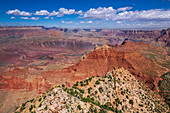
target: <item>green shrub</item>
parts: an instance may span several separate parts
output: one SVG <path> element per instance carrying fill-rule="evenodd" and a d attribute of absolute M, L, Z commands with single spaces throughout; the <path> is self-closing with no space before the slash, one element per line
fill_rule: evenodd
<path fill-rule="evenodd" d="M 141 104 L 138 105 L 141 107 L 143 107 L 143 105 Z"/>
<path fill-rule="evenodd" d="M 119 98 L 116 98 L 115 101 L 118 102 L 120 101 Z"/>
<path fill-rule="evenodd" d="M 133 105 L 133 100 L 131 100 L 133 99 L 129 100 L 129 104 Z"/>
<path fill-rule="evenodd" d="M 41 97 L 38 101 L 40 102 L 42 99 Z"/>
<path fill-rule="evenodd" d="M 32 111 L 33 107 L 33 105 L 31 105 L 29 109 L 30 113 Z"/>
<path fill-rule="evenodd" d="M 47 110 L 47 104 L 46 107 L 43 109 Z"/>
<path fill-rule="evenodd" d="M 79 91 L 84 94 L 84 89 L 83 89 L 81 90 Z"/>
<path fill-rule="evenodd" d="M 31 100 L 30 99 L 31 104 L 33 102 L 34 98 Z"/>
<path fill-rule="evenodd" d="M 99 92 L 102 93 L 103 91 L 103 89 L 100 85 L 99 90 Z"/>
<path fill-rule="evenodd" d="M 79 82 L 77 81 L 75 85 L 76 86 L 78 86 Z"/>
<path fill-rule="evenodd" d="M 121 91 L 121 94 L 124 95 L 124 91 Z"/>
<path fill-rule="evenodd" d="M 42 98 L 45 99 L 47 97 L 45 96 Z"/>
<path fill-rule="evenodd" d="M 55 88 L 52 87 L 48 90 L 51 91 Z"/>
<path fill-rule="evenodd" d="M 82 109 L 80 105 L 77 106 L 77 107 L 80 111 Z"/>
<path fill-rule="evenodd" d="M 40 103 L 38 107 L 41 107 L 42 105 L 42 103 Z"/>
<path fill-rule="evenodd" d="M 65 87 L 64 83 L 63 85 L 62 83 L 62 87 Z"/>
<path fill-rule="evenodd" d="M 92 96 L 91 100 L 94 101 L 94 98 Z"/>
<path fill-rule="evenodd" d="M 26 103 L 24 103 L 23 102 L 22 107 L 25 107 Z"/>
<path fill-rule="evenodd" d="M 88 89 L 88 90 L 89 95 L 92 89 L 91 87 L 89 88 Z"/>
<path fill-rule="evenodd" d="M 97 80 L 95 84 L 99 85 L 101 83 L 98 81 Z"/>
<path fill-rule="evenodd" d="M 86 85 L 89 85 L 89 82 L 87 80 Z"/>
<path fill-rule="evenodd" d="M 20 111 L 21 113 L 25 108 L 25 106 L 21 106 Z"/>
<path fill-rule="evenodd" d="M 93 78 L 89 78 L 90 83 L 92 79 Z"/>
<path fill-rule="evenodd" d="M 83 82 L 82 84 L 81 82 L 81 86 L 84 86 Z"/>

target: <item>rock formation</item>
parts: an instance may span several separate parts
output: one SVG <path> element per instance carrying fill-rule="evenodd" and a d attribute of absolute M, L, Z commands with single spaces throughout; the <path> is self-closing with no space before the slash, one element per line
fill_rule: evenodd
<path fill-rule="evenodd" d="M 98 113 L 97 112 L 107 113 L 106 112 L 112 113 L 117 112 L 115 113 L 128 112 L 166 112 L 170 111 L 168 106 L 160 96 L 149 89 L 126 70 L 124 68 L 120 68 L 115 70 L 114 69 L 109 72 L 104 76 L 100 77 L 90 77 L 83 81 L 77 82 L 73 86 L 72 88 L 68 88 L 63 83 L 62 86 L 56 86 L 49 89 L 49 91 L 38 96 L 20 105 L 16 112 L 28 112 L 47 113 L 45 112 L 51 113 L 55 112 L 62 113 L 81 112 L 85 113 L 92 112 Z"/>

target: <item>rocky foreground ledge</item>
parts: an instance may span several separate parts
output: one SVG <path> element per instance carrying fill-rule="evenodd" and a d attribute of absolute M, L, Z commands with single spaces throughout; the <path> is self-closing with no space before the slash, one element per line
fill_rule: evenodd
<path fill-rule="evenodd" d="M 52 87 L 49 91 L 38 96 L 29 101 L 25 102 L 16 109 L 15 113 L 19 113 L 20 112 L 25 113 L 29 112 L 36 113 L 34 112 L 41 113 L 64 113 L 68 112 L 77 113 L 88 113 L 93 112 L 98 113 L 115 112 L 120 113 L 133 112 L 137 113 L 142 112 L 161 112 L 161 113 L 169 111 L 169 107 L 160 96 L 151 90 L 145 85 L 138 80 L 127 70 L 123 68 L 113 69 L 104 76 L 100 77 L 90 77 L 83 81 L 78 81 L 70 88 L 66 87 L 65 85 Z"/>

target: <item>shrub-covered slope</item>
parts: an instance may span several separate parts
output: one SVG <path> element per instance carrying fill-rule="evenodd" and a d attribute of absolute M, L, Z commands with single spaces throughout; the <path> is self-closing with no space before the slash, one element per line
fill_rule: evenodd
<path fill-rule="evenodd" d="M 95 113 L 99 112 L 103 113 L 110 112 L 136 112 L 134 113 L 141 112 L 167 112 L 169 111 L 169 107 L 160 96 L 152 91 L 146 86 L 144 85 L 139 81 L 132 75 L 128 71 L 123 68 L 118 68 L 120 69 L 114 69 L 107 73 L 105 76 L 101 77 L 93 77 L 89 78 L 84 81 L 77 81 L 71 88 L 67 88 L 65 85 L 52 87 L 50 90 L 35 98 L 20 105 L 18 109 L 14 112 L 33 112 L 42 113 L 40 112 L 47 113 L 63 113 L 67 112 L 80 113 L 95 112 Z"/>

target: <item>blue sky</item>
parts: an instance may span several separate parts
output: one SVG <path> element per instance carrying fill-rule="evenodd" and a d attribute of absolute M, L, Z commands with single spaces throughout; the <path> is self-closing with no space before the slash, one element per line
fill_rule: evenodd
<path fill-rule="evenodd" d="M 170 27 L 170 0 L 0 0 L 0 26 L 14 26 L 37 25 L 50 27 L 54 26 L 56 27 L 79 28 L 140 28 L 157 29 L 166 28 Z"/>

